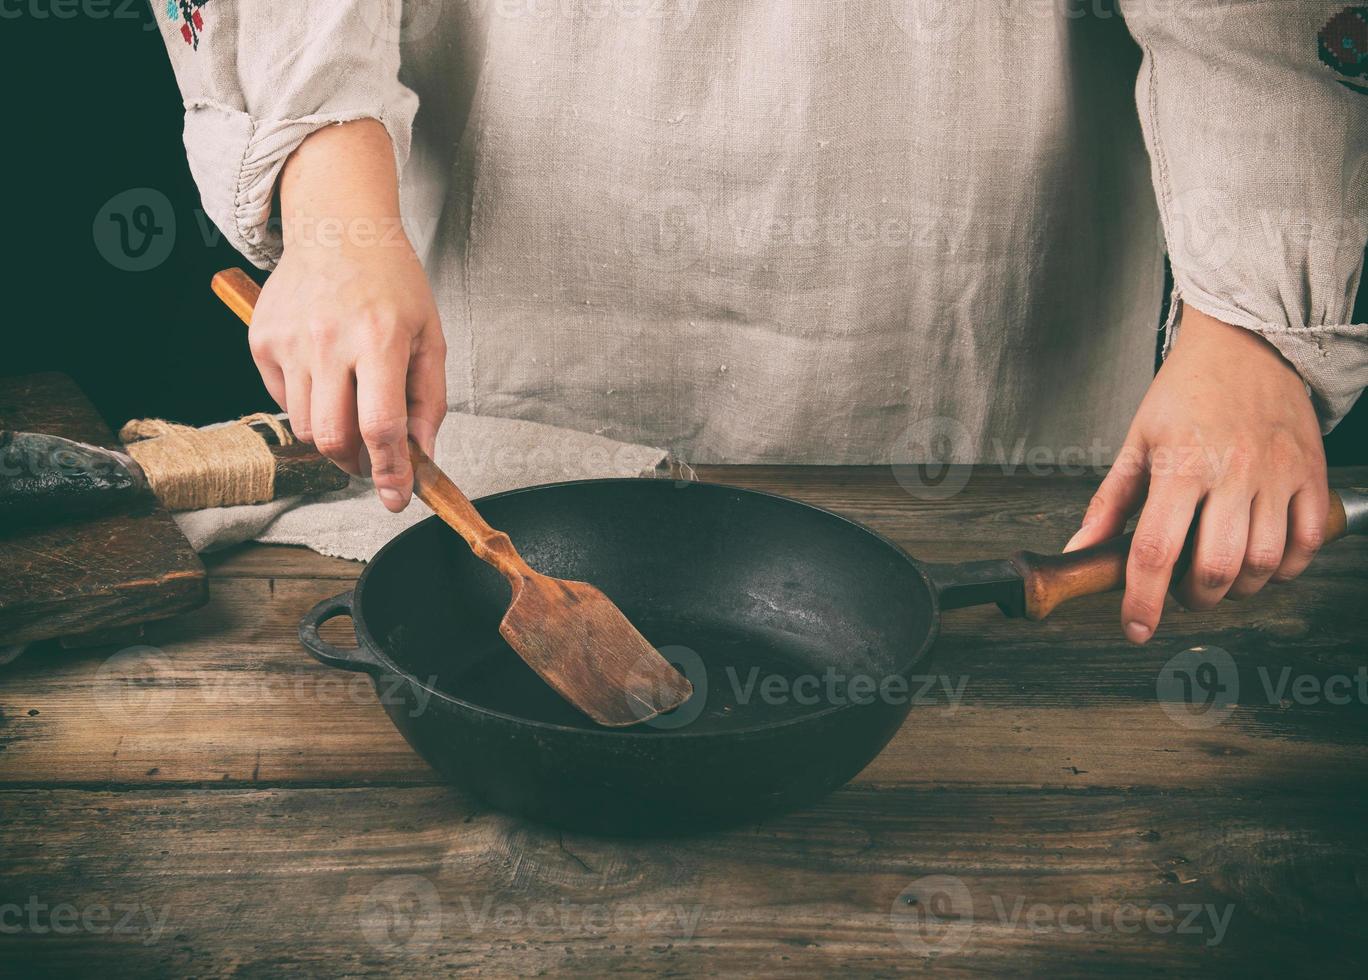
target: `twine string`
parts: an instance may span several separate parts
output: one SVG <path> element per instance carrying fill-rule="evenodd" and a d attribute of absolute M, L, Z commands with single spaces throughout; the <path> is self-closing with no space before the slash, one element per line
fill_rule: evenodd
<path fill-rule="evenodd" d="M 274 499 L 275 458 L 264 438 L 250 427 L 257 424 L 269 427 L 282 446 L 293 443 L 293 433 L 273 414 L 258 413 L 211 429 L 199 429 L 156 419 L 130 420 L 119 434 L 129 454 L 142 468 L 154 493 L 168 509 L 179 511 L 265 502 Z"/>

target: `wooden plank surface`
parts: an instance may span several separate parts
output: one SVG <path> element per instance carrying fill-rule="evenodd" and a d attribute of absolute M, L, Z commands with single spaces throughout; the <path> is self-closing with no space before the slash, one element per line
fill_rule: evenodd
<path fill-rule="evenodd" d="M 1368 932 L 1368 692 L 1368 620 L 1368 541 L 1333 544 L 1300 581 L 1207 614 L 1170 613 L 1152 645 L 1140 651 L 1120 641 L 1115 596 L 1080 600 L 1041 625 L 1008 620 L 988 608 L 951 613 L 926 675 L 929 689 L 889 748 L 849 786 L 813 807 L 757 825 L 688 839 L 635 843 L 561 834 L 482 810 L 438 782 L 392 729 L 365 681 L 315 665 L 295 642 L 297 618 L 314 601 L 346 589 L 360 567 L 293 548 L 248 547 L 212 559 L 213 601 L 197 613 L 151 626 L 142 648 L 36 652 L 0 668 L 0 958 L 58 971 L 93 968 L 111 975 L 381 973 L 780 975 L 1043 972 L 1260 973 L 1277 966 L 1337 974 L 1362 963 Z M 1085 477 L 1031 477 L 979 470 L 960 493 L 935 502 L 912 495 L 885 470 L 748 468 L 702 475 L 798 496 L 865 521 L 925 560 L 998 557 L 1020 547 L 1055 548 L 1067 538 L 1095 481 Z M 1196 722 L 1159 698 L 1158 678 L 1170 658 L 1200 644 L 1226 648 L 1238 668 L 1234 710 Z M 25 904 L 140 909 L 123 931 L 38 932 L 49 920 Z M 19 905 L 24 929 L 5 932 L 5 907 Z M 1334 474 L 1340 484 L 1366 482 L 1361 469 Z"/>
<path fill-rule="evenodd" d="M 0 935 L 0 949 L 54 975 L 90 970 L 155 975 L 290 975 L 392 972 L 433 977 L 474 969 L 494 975 L 889 975 L 932 967 L 953 973 L 1045 972 L 1067 964 L 1074 972 L 1233 974 L 1251 965 L 1333 970 L 1352 962 L 1364 928 L 1355 898 L 1368 869 L 1362 812 L 1327 812 L 1306 798 L 1124 793 L 1020 793 L 998 790 L 848 789 L 798 813 L 750 827 L 690 840 L 639 842 L 562 834 L 481 811 L 442 786 L 405 788 L 99 792 L 35 791 L 8 795 L 3 830 L 26 844 L 0 853 L 0 876 L 11 902 L 34 896 L 50 908 L 22 916 L 44 928 L 59 903 L 84 911 L 100 905 L 130 916 L 119 934 L 29 932 L 21 941 Z M 909 900 L 948 875 L 965 888 L 932 920 L 920 920 Z"/>
<path fill-rule="evenodd" d="M 1113 606 L 1104 600 L 1043 636 L 1040 627 L 1006 619 L 989 608 L 949 614 L 935 658 L 920 672 L 926 689 L 904 730 L 859 779 L 879 782 L 962 783 L 1053 787 L 1278 786 L 1290 779 L 1335 790 L 1347 767 L 1368 767 L 1368 704 L 1287 703 L 1275 697 L 1284 670 L 1316 679 L 1322 690 L 1331 678 L 1354 675 L 1363 647 L 1325 637 L 1255 642 L 1250 629 L 1172 629 L 1144 651 L 1127 646 L 1117 634 Z M 294 638 L 300 611 L 348 586 L 346 582 L 297 579 L 216 578 L 208 608 L 148 630 L 147 642 L 107 659 L 80 650 L 31 655 L 9 666 L 0 693 L 0 786 L 45 784 L 76 785 L 266 781 L 273 785 L 355 782 L 374 778 L 403 783 L 432 781 L 432 774 L 394 731 L 366 677 L 331 670 L 306 657 Z M 1240 705 L 1226 720 L 1210 727 L 1183 728 L 1156 701 L 1157 677 L 1168 658 L 1202 642 L 1240 652 Z M 1292 604 L 1301 588 L 1284 589 L 1282 601 Z M 344 624 L 336 623 L 331 636 L 343 643 Z M 1086 630 L 1101 640 L 1068 635 Z"/>
<path fill-rule="evenodd" d="M 166 510 L 151 505 L 140 511 L 108 515 L 70 524 L 24 530 L 0 529 L 0 646 L 123 627 L 171 616 L 202 604 L 207 596 L 206 570 Z M 87 398 L 69 377 L 55 373 L 0 379 L 0 429 L 41 432 L 95 445 L 118 448 L 119 444 Z"/>

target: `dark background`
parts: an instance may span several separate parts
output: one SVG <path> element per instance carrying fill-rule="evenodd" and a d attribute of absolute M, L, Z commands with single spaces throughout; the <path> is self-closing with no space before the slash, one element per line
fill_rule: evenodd
<path fill-rule="evenodd" d="M 204 424 L 274 406 L 259 381 L 247 349 L 243 327 L 214 299 L 207 285 L 215 270 L 245 263 L 203 218 L 181 145 L 182 113 L 178 91 L 146 0 L 0 0 L 0 71 L 7 102 L 4 194 L 6 219 L 7 345 L 0 375 L 59 369 L 74 376 L 114 428 L 130 417 L 153 416 Z M 169 256 L 144 272 L 116 268 L 105 255 L 119 256 L 118 228 L 102 210 L 115 195 L 141 188 L 134 202 L 147 204 L 161 229 L 152 248 L 170 245 L 169 226 L 176 232 Z M 1368 463 L 1368 397 L 1326 441 L 1331 464 Z M 1368 290 L 1360 290 L 1354 322 L 1368 321 Z M 139 244 L 149 237 L 134 228 L 128 240 Z M 104 254 L 97 244 L 96 229 L 104 236 Z"/>

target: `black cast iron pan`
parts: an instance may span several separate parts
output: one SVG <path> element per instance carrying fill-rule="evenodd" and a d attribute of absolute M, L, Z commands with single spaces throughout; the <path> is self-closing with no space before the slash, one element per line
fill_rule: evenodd
<path fill-rule="evenodd" d="M 691 678 L 696 696 L 675 712 L 630 729 L 602 730 L 555 695 L 501 640 L 497 628 L 509 599 L 507 582 L 435 517 L 402 533 L 375 555 L 352 591 L 322 602 L 306 615 L 299 631 L 304 646 L 324 664 L 371 674 L 386 711 L 411 745 L 447 779 L 495 807 L 558 826 L 603 833 L 653 834 L 695 830 L 745 821 L 816 798 L 850 780 L 878 754 L 910 711 L 906 681 L 935 640 L 941 610 L 994 602 L 1010 615 L 1040 618 L 1066 598 L 1121 586 L 1129 541 L 1121 538 L 1078 553 L 943 565 L 920 564 L 887 539 L 831 512 L 775 495 L 718 485 L 654 480 L 600 480 L 550 485 L 490 496 L 476 503 L 485 519 L 508 532 L 530 564 L 548 575 L 594 583 L 616 602 L 651 642 Z M 1334 501 L 1331 534 L 1365 530 L 1367 497 L 1346 492 Z M 358 647 L 343 651 L 321 640 L 319 625 L 342 614 L 353 618 Z"/>

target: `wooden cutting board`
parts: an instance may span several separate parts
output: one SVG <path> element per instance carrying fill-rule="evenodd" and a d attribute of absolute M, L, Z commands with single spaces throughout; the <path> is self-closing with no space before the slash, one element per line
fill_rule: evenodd
<path fill-rule="evenodd" d="M 198 607 L 208 600 L 206 570 L 167 511 L 150 503 L 145 509 L 36 529 L 18 530 L 0 528 L 0 648 L 38 640 L 120 630 Z M 118 447 L 118 442 L 89 400 L 71 378 L 58 372 L 0 379 L 0 429 L 48 433 L 96 445 Z"/>

